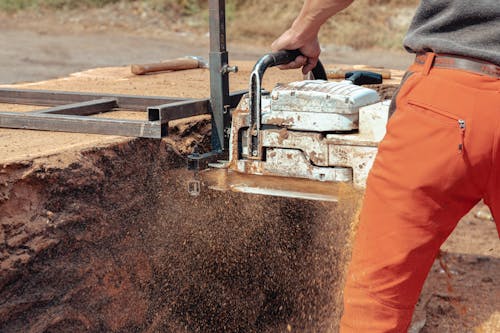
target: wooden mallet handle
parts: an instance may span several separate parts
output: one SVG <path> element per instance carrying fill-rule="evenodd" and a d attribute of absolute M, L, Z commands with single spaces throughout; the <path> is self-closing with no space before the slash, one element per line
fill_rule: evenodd
<path fill-rule="evenodd" d="M 176 71 L 181 70 L 194 69 L 200 67 L 199 61 L 195 59 L 185 58 L 181 58 L 177 59 L 167 60 L 161 63 L 141 64 L 137 64 L 131 65 L 131 73 L 138 75 L 143 75 L 149 73 L 164 71 Z"/>

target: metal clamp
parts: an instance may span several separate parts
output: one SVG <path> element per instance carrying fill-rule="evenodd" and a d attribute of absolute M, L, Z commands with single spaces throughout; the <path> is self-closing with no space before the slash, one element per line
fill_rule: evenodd
<path fill-rule="evenodd" d="M 226 64 L 222 67 L 221 72 L 224 75 L 230 73 L 237 73 L 239 69 L 238 66 L 230 66 L 227 64 Z"/>

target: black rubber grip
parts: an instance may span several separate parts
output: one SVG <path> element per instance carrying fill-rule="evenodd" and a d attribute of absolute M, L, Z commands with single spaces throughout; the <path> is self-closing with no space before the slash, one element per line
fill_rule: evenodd
<path fill-rule="evenodd" d="M 302 54 L 299 50 L 281 50 L 281 51 L 266 54 L 256 63 L 255 68 L 261 78 L 267 68 L 287 64 L 293 61 Z M 315 79 L 327 80 L 327 76 L 324 68 L 321 62 L 318 60 L 316 67 L 312 71 Z"/>
<path fill-rule="evenodd" d="M 272 65 L 268 67 L 283 65 L 287 64 L 295 60 L 297 57 L 302 55 L 302 53 L 298 50 L 283 50 L 276 52 L 267 54 L 271 57 Z"/>

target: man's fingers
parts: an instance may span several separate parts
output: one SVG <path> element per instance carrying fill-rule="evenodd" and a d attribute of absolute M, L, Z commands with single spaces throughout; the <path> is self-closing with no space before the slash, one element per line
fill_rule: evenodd
<path fill-rule="evenodd" d="M 298 56 L 295 60 L 287 64 L 284 64 L 277 67 L 283 70 L 302 68 L 302 71 L 304 75 L 306 74 L 316 67 L 318 60 L 317 58 L 308 58 L 304 56 Z"/>
<path fill-rule="evenodd" d="M 302 71 L 304 75 L 305 75 L 311 71 L 315 68 L 318 62 L 318 61 L 317 57 L 316 59 L 312 58 L 308 58 L 307 61 L 307 63 L 303 66 Z"/>
<path fill-rule="evenodd" d="M 274 53 L 275 52 L 280 50 L 280 47 L 282 43 L 281 42 L 281 38 L 280 38 L 276 40 L 271 44 L 271 49 Z"/>
<path fill-rule="evenodd" d="M 299 49 L 303 55 L 298 57 L 293 61 L 288 64 L 279 66 L 280 69 L 292 69 L 301 68 L 304 73 L 311 71 L 316 65 L 321 51 L 317 37 L 316 35 L 306 39 L 299 39 L 300 34 L 293 30 L 293 27 L 286 31 L 272 43 L 271 47 L 274 52 L 281 50 L 292 50 Z"/>
<path fill-rule="evenodd" d="M 307 57 L 301 56 L 297 56 L 296 59 L 291 62 L 278 66 L 281 69 L 293 69 L 300 68 L 307 64 L 308 60 Z"/>
<path fill-rule="evenodd" d="M 296 40 L 297 34 L 290 29 L 289 29 L 272 43 L 271 47 L 274 52 L 285 49 L 291 50 L 299 48 L 303 55 L 299 56 L 293 61 L 287 64 L 278 66 L 281 70 L 302 68 L 302 72 L 306 74 L 312 70 L 316 66 L 320 52 L 321 52 L 317 38 L 301 43 Z"/>

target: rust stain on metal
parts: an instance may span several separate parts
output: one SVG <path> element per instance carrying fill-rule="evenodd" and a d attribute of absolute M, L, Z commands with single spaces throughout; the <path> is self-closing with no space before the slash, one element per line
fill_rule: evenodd
<path fill-rule="evenodd" d="M 272 117 L 274 118 L 269 118 L 267 121 L 268 124 L 278 125 L 279 126 L 284 126 L 291 125 L 295 122 L 294 121 L 293 117 L 286 118 Z"/>
<path fill-rule="evenodd" d="M 324 159 L 324 158 L 323 154 L 319 153 L 318 153 L 315 151 L 311 151 L 309 154 L 310 160 L 317 164 L 317 161 L 323 161 Z"/>
<path fill-rule="evenodd" d="M 289 134 L 287 129 L 285 128 L 284 128 L 280 130 L 278 136 L 278 142 L 280 145 L 283 144 L 284 141 L 289 138 Z"/>

